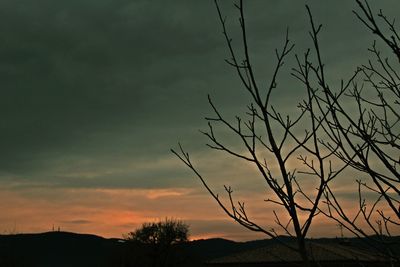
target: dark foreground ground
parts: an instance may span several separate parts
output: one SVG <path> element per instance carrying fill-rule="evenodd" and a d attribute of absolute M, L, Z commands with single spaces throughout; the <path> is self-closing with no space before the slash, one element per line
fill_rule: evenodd
<path fill-rule="evenodd" d="M 164 266 L 204 266 L 203 263 L 213 259 L 243 251 L 275 244 L 277 241 L 272 239 L 243 242 L 237 242 L 221 239 L 196 240 L 167 249 L 161 249 L 135 243 L 127 242 L 117 239 L 107 239 L 93 235 L 79 234 L 64 232 L 47 232 L 49 233 L 33 234 L 0 235 L 0 267 L 70 267 L 103 267 Z M 346 239 L 346 243 L 354 247 L 365 249 L 371 249 L 366 241 L 361 239 Z M 324 243 L 339 243 L 344 241 L 343 239 L 314 239 L 313 242 Z M 390 242 L 400 249 L 400 237 L 390 238 Z M 290 238 L 282 238 L 290 242 Z"/>

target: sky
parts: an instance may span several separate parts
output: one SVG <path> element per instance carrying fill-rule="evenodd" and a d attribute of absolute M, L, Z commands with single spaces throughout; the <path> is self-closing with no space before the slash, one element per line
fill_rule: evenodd
<path fill-rule="evenodd" d="M 232 185 L 239 199 L 246 201 L 254 219 L 267 227 L 273 224 L 272 209 L 264 202 L 266 191 L 262 179 L 252 167 L 206 147 L 207 139 L 198 131 L 207 127 L 204 117 L 212 114 L 206 95 L 211 95 L 218 106 L 229 116 L 242 112 L 249 102 L 235 72 L 224 60 L 229 57 L 213 0 L 130 1 L 88 0 L 53 1 L 1 0 L 0 5 L 0 137 L 0 233 L 48 232 L 53 229 L 95 234 L 107 237 L 118 237 L 137 228 L 144 222 L 170 218 L 182 219 L 190 225 L 192 238 L 222 237 L 237 240 L 246 240 L 266 237 L 241 228 L 225 215 L 196 178 L 170 151 L 180 142 L 191 154 L 193 160 L 216 191 L 223 194 L 223 184 Z M 310 4 L 315 20 L 322 24 L 321 45 L 330 80 L 337 82 L 350 76 L 359 64 L 365 63 L 373 38 L 355 17 L 352 10 L 357 8 L 355 1 L 254 0 L 245 2 L 250 48 L 257 76 L 261 84 L 268 84 L 275 61 L 274 49 L 282 46 L 287 28 L 296 47 L 279 79 L 283 87 L 274 96 L 274 103 L 285 111 L 292 111 L 301 93 L 297 82 L 290 74 L 295 54 L 301 54 L 311 45 L 305 4 Z M 231 1 L 221 1 L 221 6 L 234 41 L 239 40 L 238 15 Z M 336 236 L 341 234 L 335 224 L 318 217 L 313 225 L 312 236 Z M 381 8 L 391 17 L 400 9 L 400 1 L 385 0 L 371 4 L 375 11 Z M 337 181 L 342 196 L 349 201 L 354 197 L 354 180 Z"/>

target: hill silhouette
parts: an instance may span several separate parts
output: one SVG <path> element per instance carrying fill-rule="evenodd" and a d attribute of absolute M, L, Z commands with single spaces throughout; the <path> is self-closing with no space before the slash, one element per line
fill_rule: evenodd
<path fill-rule="evenodd" d="M 65 232 L 46 232 L 48 233 L 30 234 L 0 235 L 0 267 L 52 267 L 56 266 L 65 267 L 69 266 L 82 267 L 131 266 L 151 266 L 150 261 L 156 255 L 150 246 L 132 242 L 125 242 L 120 239 L 113 238 L 109 239 L 94 235 Z M 247 250 L 264 247 L 280 242 L 276 239 L 269 239 L 244 242 L 237 242 L 220 238 L 197 240 L 174 246 L 172 250 L 168 252 L 168 261 L 173 262 L 173 266 L 203 266 L 203 262 Z M 366 249 L 372 249 L 364 239 L 346 239 L 354 247 Z M 333 238 L 324 238 L 320 239 L 313 239 L 314 242 L 323 243 L 334 243 L 343 242 L 343 239 Z M 395 251 L 400 251 L 400 237 L 387 238 L 396 247 Z M 279 237 L 281 242 L 292 242 L 290 237 Z"/>
<path fill-rule="evenodd" d="M 101 237 L 93 235 L 62 232 L 48 232 L 37 234 L 27 234 L 5 235 L 0 236 L 0 266 L 41 266 L 45 267 L 49 266 L 105 266 L 113 260 L 111 257 L 115 251 L 119 249 L 118 242 L 112 239 L 105 239 Z"/>

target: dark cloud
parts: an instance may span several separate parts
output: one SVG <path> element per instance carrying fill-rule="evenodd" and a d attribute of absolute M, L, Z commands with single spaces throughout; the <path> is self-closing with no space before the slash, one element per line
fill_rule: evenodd
<path fill-rule="evenodd" d="M 46 0 L 32 2 L 4 0 L 0 4 L 0 86 L 2 93 L 0 100 L 0 171 L 4 180 L 43 184 L 48 183 L 55 186 L 110 187 L 167 187 L 176 184 L 193 185 L 182 178 L 187 175 L 180 167 L 171 163 L 157 166 L 160 161 L 169 161 L 172 157 L 168 149 L 180 140 L 198 152 L 203 142 L 196 129 L 204 127 L 203 117 L 210 112 L 206 100 L 206 94 L 211 93 L 219 105 L 230 115 L 237 111 L 239 105 L 246 101 L 235 74 L 222 60 L 228 56 L 213 1 L 146 1 L 76 0 L 59 2 Z M 307 33 L 308 23 L 304 3 L 309 3 L 317 20 L 324 24 L 321 40 L 333 80 L 355 67 L 354 60 L 364 57 L 371 37 L 350 11 L 357 7 L 353 1 L 337 1 L 330 3 L 315 1 L 253 1 L 246 6 L 251 50 L 261 82 L 266 84 L 272 67 L 274 48 L 281 46 L 285 30 L 289 27 L 293 41 L 297 42 L 296 52 L 300 53 L 311 45 Z M 294 78 L 289 78 L 290 66 L 279 82 L 284 87 L 275 94 L 278 99 L 290 99 L 302 90 L 293 90 Z M 220 4 L 228 19 L 228 25 L 237 46 L 238 40 L 237 13 L 229 0 Z M 388 10 L 390 16 L 400 3 L 388 0 L 380 3 L 378 7 Z M 141 169 L 139 164 L 155 162 L 150 169 Z M 344 67 L 337 68 L 341 63 L 350 63 Z M 360 39 L 365 42 L 360 48 Z"/>
<path fill-rule="evenodd" d="M 191 62 L 187 55 L 204 54 L 213 43 L 199 33 L 197 28 L 185 20 L 192 16 L 188 6 L 181 5 L 182 13 L 169 5 L 150 5 L 145 2 L 115 4 L 111 2 L 71 1 L 62 4 L 49 1 L 41 1 L 33 5 L 17 5 L 4 1 L 2 21 L 5 42 L 1 46 L 0 53 L 2 57 L 0 78 L 4 95 L 1 100 L 1 146 L 4 153 L 0 164 L 3 170 L 13 172 L 26 168 L 34 168 L 42 158 L 46 160 L 70 154 L 75 157 L 83 155 L 90 157 L 97 152 L 108 153 L 129 146 L 133 153 L 142 154 L 146 150 L 158 145 L 157 139 L 169 133 L 169 127 L 178 127 L 183 122 L 189 123 L 183 112 L 175 108 L 181 90 L 192 90 L 192 97 L 201 92 L 198 88 L 192 89 L 193 85 L 200 85 L 204 90 L 204 85 L 192 82 L 197 74 L 196 67 L 200 68 L 199 57 L 191 56 Z M 189 108 L 182 97 L 182 110 Z"/>

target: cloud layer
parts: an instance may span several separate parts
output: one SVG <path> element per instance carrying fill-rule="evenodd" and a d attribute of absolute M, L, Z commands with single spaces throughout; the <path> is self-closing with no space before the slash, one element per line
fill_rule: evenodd
<path fill-rule="evenodd" d="M 109 236 L 125 232 L 144 221 L 175 215 L 192 223 L 195 236 L 223 236 L 241 239 L 252 238 L 247 232 L 239 233 L 239 228 L 228 223 L 198 182 L 168 150 L 180 141 L 193 153 L 204 172 L 214 178 L 210 183 L 220 188 L 223 184 L 231 183 L 244 191 L 261 195 L 262 181 L 249 184 L 243 177 L 257 175 L 251 168 L 231 168 L 229 159 L 218 154 L 209 154 L 204 145 L 206 141 L 198 131 L 206 126 L 203 118 L 211 113 L 207 103 L 207 94 L 213 95 L 215 101 L 228 116 L 241 112 L 247 103 L 247 97 L 241 89 L 234 72 L 224 61 L 228 56 L 213 1 L 178 0 L 170 1 L 140 1 L 82 0 L 61 1 L 40 0 L 36 2 L 5 0 L 0 2 L 0 86 L 2 94 L 0 102 L 0 181 L 2 210 L 7 210 L 7 216 L 0 216 L 0 230 L 9 229 L 13 223 L 22 224 L 21 231 L 44 231 L 54 224 L 62 224 L 66 229 L 83 232 L 87 231 Z M 246 6 L 252 55 L 261 84 L 267 84 L 274 61 L 274 49 L 281 46 L 287 26 L 292 40 L 297 43 L 295 52 L 300 54 L 311 45 L 308 35 L 308 22 L 304 6 L 306 2 L 311 6 L 316 20 L 324 24 L 321 43 L 329 72 L 329 79 L 339 82 L 339 78 L 350 76 L 356 65 L 365 61 L 366 51 L 373 39 L 351 12 L 356 6 L 354 2 L 344 0 L 326 3 L 318 1 L 285 1 L 252 1 Z M 287 67 L 280 78 L 280 89 L 275 96 L 277 105 L 288 111 L 292 111 L 301 92 Z M 237 14 L 230 1 L 222 1 L 221 6 L 228 19 L 228 25 L 237 46 L 238 42 Z M 379 7 L 392 16 L 400 7 L 399 1 L 387 0 L 379 2 Z M 23 223 L 26 217 L 30 217 L 28 226 Z"/>

